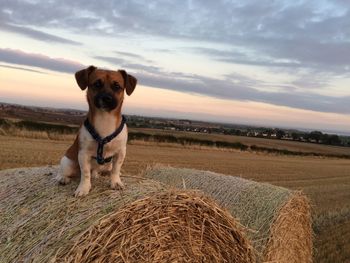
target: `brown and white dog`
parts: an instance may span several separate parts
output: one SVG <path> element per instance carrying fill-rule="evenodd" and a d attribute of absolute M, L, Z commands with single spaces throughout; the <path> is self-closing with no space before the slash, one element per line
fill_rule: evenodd
<path fill-rule="evenodd" d="M 86 120 L 79 130 L 79 132 L 74 142 L 61 159 L 59 172 L 56 178 L 61 184 L 65 184 L 69 183 L 72 177 L 80 173 L 81 177 L 79 185 L 75 192 L 75 197 L 87 195 L 91 188 L 91 176 L 97 176 L 98 172 L 106 171 L 110 172 L 111 187 L 114 189 L 125 187 L 120 178 L 120 171 L 126 154 L 127 130 L 121 111 L 124 98 L 124 91 L 130 96 L 133 92 L 137 82 L 136 78 L 128 74 L 123 70 L 114 71 L 98 69 L 92 65 L 87 68 L 79 71 L 74 74 L 79 87 L 83 90 L 87 89 L 87 98 L 89 109 Z"/>

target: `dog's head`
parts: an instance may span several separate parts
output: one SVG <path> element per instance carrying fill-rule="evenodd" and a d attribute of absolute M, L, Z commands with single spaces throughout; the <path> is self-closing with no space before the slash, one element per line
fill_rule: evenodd
<path fill-rule="evenodd" d="M 125 70 L 121 70 L 115 71 L 99 69 L 93 66 L 90 66 L 87 68 L 79 71 L 75 73 L 75 77 L 78 84 L 81 89 L 84 90 L 88 87 L 87 96 L 88 102 L 90 108 L 95 108 L 99 110 L 106 111 L 110 112 L 116 109 L 120 109 L 122 105 L 124 97 L 124 90 L 127 95 L 131 95 L 136 87 L 137 79 L 131 75 L 127 74 Z"/>

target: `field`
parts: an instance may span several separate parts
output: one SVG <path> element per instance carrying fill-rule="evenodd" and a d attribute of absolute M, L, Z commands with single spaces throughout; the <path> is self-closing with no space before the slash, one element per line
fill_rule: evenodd
<path fill-rule="evenodd" d="M 350 155 L 350 147 L 331 146 L 312 143 L 297 142 L 293 141 L 272 139 L 266 139 L 254 137 L 241 136 L 214 134 L 208 134 L 188 132 L 147 129 L 129 129 L 130 132 L 142 132 L 148 134 L 155 134 L 172 135 L 176 137 L 187 137 L 205 140 L 212 140 L 232 142 L 239 142 L 246 145 L 250 146 L 255 145 L 262 147 L 280 149 L 285 149 L 291 151 L 310 152 L 314 152 L 324 154 L 346 155 Z"/>
<path fill-rule="evenodd" d="M 350 262 L 350 160 L 344 159 L 317 157 L 306 157 L 279 155 L 233 150 L 225 150 L 217 148 L 184 146 L 173 144 L 167 144 L 138 141 L 132 141 L 127 148 L 127 158 L 122 170 L 123 174 L 139 175 L 147 165 L 159 163 L 180 167 L 186 167 L 213 171 L 229 175 L 240 176 L 258 181 L 270 183 L 295 189 L 301 189 L 312 199 L 315 224 L 315 262 Z M 49 164 L 56 165 L 70 143 L 70 140 L 33 139 L 20 137 L 0 136 L 0 169 L 28 166 L 40 166 Z M 205 139 L 239 141 L 246 144 L 252 144 L 284 149 L 287 148 L 302 151 L 309 151 L 331 153 L 349 154 L 349 148 L 333 147 L 311 144 L 253 138 L 218 135 L 205 135 L 193 134 L 187 136 L 205 136 Z M 141 132 L 156 132 L 151 130 Z"/>

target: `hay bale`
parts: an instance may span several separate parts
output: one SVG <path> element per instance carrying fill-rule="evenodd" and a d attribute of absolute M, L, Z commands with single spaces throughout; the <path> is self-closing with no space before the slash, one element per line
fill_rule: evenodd
<path fill-rule="evenodd" d="M 242 234 L 238 225 L 231 215 L 217 206 L 215 202 L 195 192 L 173 190 L 158 193 L 154 195 L 134 202 L 103 218 L 96 224 L 83 233 L 73 248 L 64 258 L 64 262 L 188 262 L 253 262 L 253 254 L 251 248 Z"/>
<path fill-rule="evenodd" d="M 27 169 L 13 169 L 0 172 L 0 262 L 159 262 L 255 262 L 251 247 L 242 232 L 240 227 L 232 216 L 213 201 L 193 191 L 170 191 L 163 184 L 150 180 L 137 180 L 130 178 L 123 178 L 128 187 L 123 191 L 109 190 L 108 178 L 93 179 L 93 189 L 85 198 L 76 198 L 72 195 L 78 183 L 77 181 L 67 186 L 58 186 L 53 178 L 57 171 L 57 167 Z"/>
<path fill-rule="evenodd" d="M 258 262 L 276 262 L 289 263 L 312 262 L 312 237 L 310 208 L 308 199 L 300 192 L 288 190 L 288 189 L 264 183 L 260 183 L 238 177 L 223 175 L 206 171 L 200 171 L 192 169 L 183 169 L 168 167 L 156 166 L 146 171 L 145 176 L 177 188 L 197 189 L 212 197 L 218 204 L 228 209 L 234 217 L 244 226 L 251 230 L 246 232 L 255 250 Z"/>
<path fill-rule="evenodd" d="M 268 242 L 265 257 L 265 261 L 270 262 L 312 262 L 312 241 L 311 218 L 310 206 L 307 198 L 300 192 L 295 192 L 280 209 L 275 218 L 271 228 L 271 237 Z"/>

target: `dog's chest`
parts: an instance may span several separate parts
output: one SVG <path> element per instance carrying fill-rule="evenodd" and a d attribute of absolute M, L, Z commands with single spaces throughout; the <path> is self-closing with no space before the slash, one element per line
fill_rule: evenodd
<path fill-rule="evenodd" d="M 123 145 L 124 139 L 122 142 L 121 138 L 115 138 L 115 139 L 108 143 L 104 145 L 104 149 L 103 154 L 105 158 L 108 157 L 115 155 L 122 147 L 125 147 L 126 141 Z"/>
<path fill-rule="evenodd" d="M 103 157 L 105 158 L 113 156 L 119 152 L 120 151 L 125 149 L 127 141 L 127 129 L 126 125 L 125 125 L 122 131 L 113 139 L 108 143 L 103 145 Z M 97 153 L 98 144 L 96 140 L 95 141 L 89 132 L 88 132 L 84 126 L 82 126 L 80 132 L 80 151 L 84 151 L 87 154 L 91 155 L 92 157 L 96 157 Z"/>

